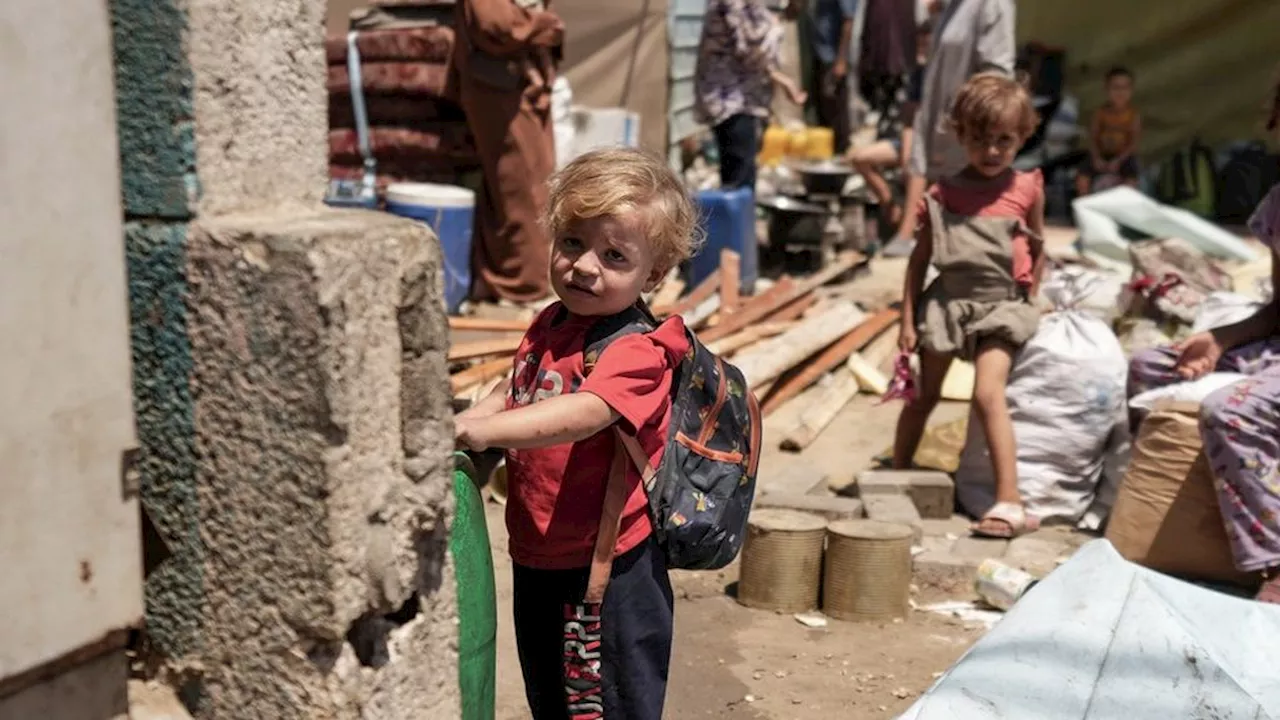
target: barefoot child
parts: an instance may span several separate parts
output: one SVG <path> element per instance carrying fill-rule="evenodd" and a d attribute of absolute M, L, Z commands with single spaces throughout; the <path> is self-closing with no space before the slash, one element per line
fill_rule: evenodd
<path fill-rule="evenodd" d="M 997 74 L 982 73 L 971 78 L 959 91 L 950 118 L 967 154 L 968 165 L 956 175 L 943 178 L 928 191 L 918 215 L 917 243 L 907 266 L 899 346 L 905 351 L 919 350 L 921 376 L 918 396 L 904 407 L 895 432 L 894 468 L 909 469 L 929 416 L 940 398 L 942 384 L 954 357 L 972 361 L 977 367 L 973 409 L 986 434 L 993 466 L 996 503 L 973 528 L 974 534 L 992 537 L 1012 537 L 1036 528 L 1037 520 L 1025 512 L 1017 486 L 1015 443 L 1004 391 L 1015 352 L 1034 335 L 1040 316 L 1032 302 L 1042 269 L 1043 181 L 1039 172 L 1021 173 L 1010 168 L 1016 153 L 1037 124 L 1029 93 L 1016 81 Z M 921 294 L 925 271 L 932 262 L 940 272 L 938 279 Z"/>
<path fill-rule="evenodd" d="M 696 214 L 682 183 L 662 161 L 633 150 L 610 149 L 590 152 L 573 161 L 552 179 L 546 222 L 553 237 L 551 284 L 559 299 L 536 317 L 517 352 L 513 379 L 456 419 L 456 441 L 469 449 L 506 448 L 509 495 L 506 513 L 514 575 L 514 623 L 527 698 L 534 720 L 597 717 L 598 703 L 585 701 L 564 658 L 569 644 L 566 607 L 583 601 L 609 477 L 615 458 L 615 424 L 637 440 L 655 464 L 662 454 L 670 418 L 673 372 L 690 348 L 681 319 L 674 316 L 649 333 L 628 335 L 611 342 L 597 358 L 584 358 L 584 340 L 595 323 L 632 307 L 693 249 Z M 627 461 L 627 498 L 620 518 L 611 577 L 598 615 L 601 638 L 597 650 L 603 716 L 613 720 L 659 720 L 662 714 L 672 641 L 673 603 L 664 554 L 654 539 L 638 471 Z"/>

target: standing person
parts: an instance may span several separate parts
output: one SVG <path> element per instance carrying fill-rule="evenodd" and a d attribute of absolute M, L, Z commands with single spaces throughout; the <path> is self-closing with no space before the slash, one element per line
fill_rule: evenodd
<path fill-rule="evenodd" d="M 899 138 L 902 129 L 900 111 L 906 101 L 909 79 L 917 64 L 917 47 L 916 0 L 861 0 L 863 7 L 862 31 L 859 44 L 858 83 L 860 94 L 871 110 L 877 114 L 877 139 Z"/>
<path fill-rule="evenodd" d="M 819 125 L 833 129 L 835 153 L 842 155 L 847 152 L 853 130 L 851 113 L 849 83 L 851 47 L 859 0 L 807 0 L 811 32 L 810 40 L 815 58 L 811 87 L 816 90 L 815 108 Z"/>
<path fill-rule="evenodd" d="M 972 528 L 974 535 L 1009 538 L 1037 529 L 1038 519 L 1026 513 L 1018 488 L 1015 438 L 1005 393 L 1014 353 L 1036 333 L 1040 312 L 1032 302 L 1043 270 L 1044 189 L 1040 171 L 1022 173 L 1010 167 L 1019 148 L 1038 126 L 1029 94 L 1021 84 L 1001 74 L 982 73 L 962 86 L 950 118 L 968 161 L 956 174 L 942 177 L 929 190 L 918 211 L 919 239 L 908 262 L 901 315 L 900 347 L 903 352 L 920 351 L 920 395 L 904 406 L 895 431 L 894 469 L 909 469 L 928 419 L 940 399 L 943 382 L 954 357 L 973 361 L 976 371 L 973 405 L 989 445 L 995 483 L 995 503 Z M 925 271 L 932 264 L 938 268 L 939 277 L 922 293 Z"/>
<path fill-rule="evenodd" d="M 1141 117 L 1131 103 L 1133 92 L 1134 75 L 1125 67 L 1115 67 L 1108 71 L 1105 80 L 1108 101 L 1095 112 L 1090 127 L 1090 155 L 1079 170 L 1076 181 L 1077 196 L 1083 196 L 1092 192 L 1095 179 L 1104 174 L 1115 176 L 1124 184 L 1137 188 L 1139 177 L 1139 169 L 1136 154 L 1141 132 Z"/>
<path fill-rule="evenodd" d="M 480 157 L 484 177 L 476 208 L 476 237 L 473 242 L 472 263 L 474 270 L 473 299 L 534 302 L 548 295 L 550 239 L 538 222 L 547 203 L 546 181 L 555 167 L 554 138 L 550 109 L 550 93 L 555 73 L 554 63 L 563 39 L 563 23 L 548 7 L 549 0 L 461 0 L 456 6 L 458 29 L 455 54 L 461 104 Z"/>
<path fill-rule="evenodd" d="M 1212 469 L 1220 507 L 1236 568 L 1245 573 L 1261 572 L 1264 581 L 1255 598 L 1260 601 L 1280 604 L 1280 185 L 1274 186 L 1248 222 L 1252 233 L 1271 248 L 1272 300 L 1244 321 L 1195 334 L 1173 347 L 1156 348 L 1135 354 L 1130 364 L 1129 393 L 1131 397 L 1142 391 L 1204 376 L 1210 372 L 1232 372 L 1250 376 L 1210 394 L 1201 404 L 1200 427 L 1205 453 Z M 1280 130 L 1280 82 L 1274 90 L 1268 130 Z"/>
<path fill-rule="evenodd" d="M 781 28 L 778 18 L 759 0 L 709 0 L 706 7 L 695 72 L 695 114 L 697 121 L 712 127 L 719 152 L 721 187 L 728 189 L 746 187 L 754 189 L 762 123 L 768 116 L 775 85 L 783 88 L 792 102 L 804 103 L 805 93 L 780 71 Z"/>
<path fill-rule="evenodd" d="M 517 351 L 513 378 L 455 420 L 458 444 L 479 451 L 491 447 L 506 449 L 509 489 L 506 516 L 513 567 L 516 643 L 533 720 L 600 717 L 616 720 L 661 720 L 668 675 L 673 627 L 673 598 L 664 553 L 653 533 L 640 473 L 615 438 L 615 427 L 635 438 L 656 468 L 664 450 L 672 407 L 673 373 L 691 347 L 682 321 L 673 316 L 651 332 L 618 337 L 596 358 L 584 358 L 584 345 L 593 326 L 633 306 L 693 250 L 697 214 L 681 181 L 661 160 L 633 150 L 611 149 L 586 153 L 562 169 L 552 181 L 546 223 L 553 237 L 551 283 L 559 299 L 536 317 Z M 593 627 L 570 626 L 565 612 L 583 604 L 598 539 L 613 550 L 612 571 Z M 624 464 L 626 491 L 613 543 L 603 534 L 606 487 L 616 461 Z M 584 670 L 578 662 L 585 644 L 599 662 Z"/>
<path fill-rule="evenodd" d="M 1016 62 L 1015 9 L 1014 0 L 948 0 L 937 14 L 933 31 L 933 45 L 923 78 L 921 102 L 915 116 L 912 152 L 906 191 L 906 208 L 916 207 L 928 183 L 956 173 L 967 164 L 966 152 L 948 121 L 952 105 L 959 90 L 970 77 L 981 72 L 997 72 L 1012 78 Z M 916 214 L 907 211 L 903 217 L 894 245 L 902 248 L 909 247 L 916 223 Z"/>

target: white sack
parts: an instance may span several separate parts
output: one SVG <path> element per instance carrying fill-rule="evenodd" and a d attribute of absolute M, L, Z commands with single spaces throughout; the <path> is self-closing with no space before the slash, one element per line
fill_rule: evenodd
<path fill-rule="evenodd" d="M 1237 323 L 1254 315 L 1263 305 L 1243 295 L 1230 292 L 1213 292 L 1206 298 L 1197 310 L 1191 332 L 1196 333 Z"/>
<path fill-rule="evenodd" d="M 1131 408 L 1148 412 L 1153 411 L 1159 402 L 1165 400 L 1174 402 L 1201 403 L 1211 394 L 1222 388 L 1248 378 L 1250 376 L 1237 373 L 1215 372 L 1206 375 L 1196 380 L 1176 383 L 1146 391 L 1130 399 L 1129 404 Z"/>
<path fill-rule="evenodd" d="M 1049 272 L 1040 289 L 1040 295 L 1056 309 L 1072 309 L 1084 311 L 1109 323 L 1122 314 L 1123 297 L 1126 293 L 1127 277 L 1107 270 L 1094 270 L 1076 265 L 1070 265 Z"/>
<path fill-rule="evenodd" d="M 1114 429 L 1125 411 L 1126 357 L 1108 324 L 1081 311 L 1058 311 L 1042 318 L 1038 332 L 1016 356 L 1006 392 L 1017 446 L 1019 488 L 1028 510 L 1043 520 L 1079 522 L 1092 507 L 1095 522 L 1100 524 L 1109 508 L 1106 498 L 1093 505 L 1109 449 L 1124 439 L 1115 437 Z M 994 503 L 994 486 L 987 443 L 974 411 L 956 477 L 957 499 L 966 511 L 979 517 Z"/>

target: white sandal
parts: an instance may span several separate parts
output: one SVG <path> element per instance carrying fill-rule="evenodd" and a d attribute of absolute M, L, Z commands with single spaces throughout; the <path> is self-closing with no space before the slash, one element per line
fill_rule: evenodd
<path fill-rule="evenodd" d="M 977 537 L 1004 539 L 1012 539 L 1039 529 L 1039 518 L 1026 512 L 1024 505 L 1008 502 L 998 502 L 987 511 L 978 522 L 971 525 L 970 530 L 971 534 Z M 982 529 L 982 524 L 990 520 L 1001 521 L 1010 527 L 1007 532 L 993 532 Z"/>

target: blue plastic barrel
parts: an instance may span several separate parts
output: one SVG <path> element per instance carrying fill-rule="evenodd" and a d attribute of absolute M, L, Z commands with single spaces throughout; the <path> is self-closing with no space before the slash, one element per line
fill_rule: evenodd
<path fill-rule="evenodd" d="M 386 193 L 386 210 L 394 214 L 423 221 L 431 227 L 439 239 L 444 267 L 444 290 L 446 310 L 454 314 L 469 295 L 471 282 L 471 248 L 476 196 L 472 190 L 457 186 L 427 183 L 396 183 L 388 186 Z"/>
<path fill-rule="evenodd" d="M 706 238 L 705 246 L 692 259 L 689 265 L 689 286 L 693 287 L 719 270 L 721 250 L 728 249 L 737 252 L 741 258 L 740 265 L 741 293 L 752 294 L 758 274 L 758 252 L 755 228 L 755 212 L 753 190 L 744 187 L 731 190 L 707 190 L 697 193 L 696 200 L 699 207 L 700 223 Z"/>

